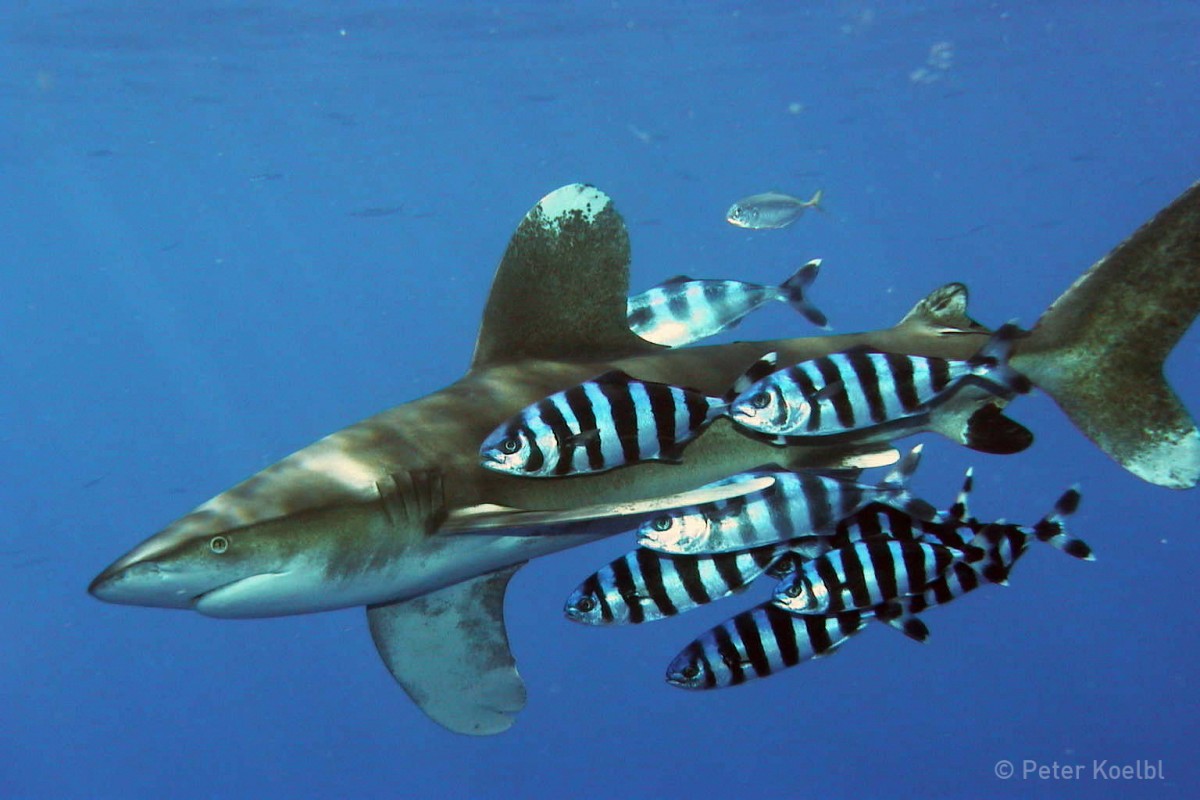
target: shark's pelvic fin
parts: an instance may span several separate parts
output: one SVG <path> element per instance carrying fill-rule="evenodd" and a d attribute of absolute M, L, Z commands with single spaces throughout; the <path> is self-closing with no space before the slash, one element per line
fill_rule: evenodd
<path fill-rule="evenodd" d="M 508 644 L 503 609 L 506 586 L 520 565 L 482 576 L 416 598 L 366 609 L 372 637 L 385 664 L 410 697 L 429 717 L 453 732 L 471 735 L 491 735 L 507 731 L 526 702 L 526 691 Z"/>
<path fill-rule="evenodd" d="M 1014 357 L 1013 366 L 1049 394 L 1082 431 L 1125 468 L 1147 481 L 1170 488 L 1188 488 L 1200 481 L 1200 437 L 1196 425 L 1163 376 L 1163 362 L 1200 310 L 1200 184 L 1196 184 L 1085 273 L 1048 308 Z"/>
<path fill-rule="evenodd" d="M 663 350 L 635 335 L 628 326 L 627 314 L 630 250 L 626 226 L 606 194 L 592 186 L 572 183 L 549 194 L 528 212 L 513 235 L 493 281 L 476 346 L 472 368 L 532 359 L 597 361 Z"/>

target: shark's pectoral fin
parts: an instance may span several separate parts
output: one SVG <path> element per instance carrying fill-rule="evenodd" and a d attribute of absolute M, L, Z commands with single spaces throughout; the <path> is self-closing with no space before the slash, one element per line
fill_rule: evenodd
<path fill-rule="evenodd" d="M 447 519 L 439 532 L 444 533 L 519 536 L 536 536 L 566 534 L 592 534 L 615 533 L 636 528 L 640 521 L 653 515 L 684 506 L 727 500 L 757 491 L 768 489 L 775 484 L 775 477 L 764 475 L 717 486 L 707 486 L 666 496 L 621 502 L 599 504 L 562 510 L 528 510 L 488 504 L 456 510 Z"/>
<path fill-rule="evenodd" d="M 581 357 L 595 361 L 653 352 L 663 349 L 636 336 L 629 328 L 627 316 L 628 270 L 630 251 L 625 225 L 606 194 L 592 186 L 571 183 L 547 195 L 526 215 L 513 235 L 493 281 L 476 346 L 472 368 L 536 358 L 568 360 Z"/>
<path fill-rule="evenodd" d="M 453 732 L 471 735 L 494 735 L 509 728 L 526 702 L 526 691 L 508 643 L 503 614 L 504 595 L 509 580 L 520 565 L 482 576 L 414 599 L 368 607 L 367 616 L 373 640 L 388 669 L 412 699 L 430 718 Z"/>

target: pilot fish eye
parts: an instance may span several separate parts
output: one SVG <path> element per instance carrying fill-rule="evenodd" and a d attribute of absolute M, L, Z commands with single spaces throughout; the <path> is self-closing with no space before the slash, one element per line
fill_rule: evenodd
<path fill-rule="evenodd" d="M 228 539 L 223 536 L 215 536 L 210 541 L 209 547 L 212 552 L 216 554 L 222 554 L 227 551 L 229 544 Z"/>
<path fill-rule="evenodd" d="M 785 593 L 789 598 L 798 598 L 802 593 L 802 587 L 798 584 L 794 583 L 786 588 Z"/>
<path fill-rule="evenodd" d="M 595 601 L 589 597 L 582 598 L 575 604 L 578 611 L 585 613 L 592 611 L 595 607 Z"/>
<path fill-rule="evenodd" d="M 509 455 L 517 453 L 520 449 L 520 441 L 515 437 L 510 437 L 503 440 L 499 443 L 499 448 L 502 453 Z"/>
<path fill-rule="evenodd" d="M 653 529 L 660 532 L 664 532 L 668 530 L 672 527 L 672 518 L 666 515 L 657 517 L 652 521 L 651 525 Z"/>
<path fill-rule="evenodd" d="M 765 409 L 770 403 L 770 396 L 765 392 L 759 392 L 752 396 L 750 400 L 750 405 L 756 409 Z"/>
<path fill-rule="evenodd" d="M 699 672 L 700 672 L 699 667 L 694 664 L 690 664 L 681 670 L 681 673 L 684 678 L 690 680 L 698 676 Z"/>

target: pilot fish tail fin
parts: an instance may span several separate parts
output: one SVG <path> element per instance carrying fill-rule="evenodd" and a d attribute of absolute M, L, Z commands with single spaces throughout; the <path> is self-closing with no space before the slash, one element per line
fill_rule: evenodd
<path fill-rule="evenodd" d="M 528 359 L 614 359 L 653 352 L 662 349 L 631 332 L 627 317 L 630 250 L 626 226 L 606 194 L 590 185 L 570 184 L 547 195 L 525 215 L 511 239 L 492 284 L 474 354 L 472 369 Z"/>
<path fill-rule="evenodd" d="M 1169 488 L 1190 488 L 1200 481 L 1200 435 L 1195 422 L 1163 377 L 1163 362 L 1200 311 L 1200 184 L 1196 184 L 1090 269 L 1049 307 L 1013 357 L 1014 367 L 1049 394 L 1083 433 L 1125 468 L 1146 481 Z"/>
<path fill-rule="evenodd" d="M 805 207 L 812 208 L 822 212 L 827 213 L 827 210 L 821 204 L 824 192 L 822 188 L 818 188 L 807 202 L 803 203 Z"/>
<path fill-rule="evenodd" d="M 829 328 L 827 316 L 822 312 L 808 299 L 807 294 L 809 288 L 819 273 L 821 259 L 813 259 L 799 269 L 779 287 L 780 295 L 791 307 L 815 325 L 825 329 Z"/>
<path fill-rule="evenodd" d="M 1031 531 L 1039 540 L 1050 544 L 1075 558 L 1089 561 L 1096 560 L 1092 548 L 1085 542 L 1070 535 L 1066 528 L 1066 518 L 1076 512 L 1082 495 L 1076 485 L 1067 490 L 1057 501 L 1052 511 L 1032 526 Z"/>

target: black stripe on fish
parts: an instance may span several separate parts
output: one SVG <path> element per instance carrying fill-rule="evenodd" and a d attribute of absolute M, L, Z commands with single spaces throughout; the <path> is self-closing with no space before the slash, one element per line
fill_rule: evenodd
<path fill-rule="evenodd" d="M 876 372 L 875 366 L 870 355 L 862 349 L 854 349 L 845 354 L 846 359 L 853 369 L 859 385 L 868 404 L 868 410 L 871 420 L 876 423 L 884 422 L 888 417 L 881 391 L 881 377 Z"/>
<path fill-rule="evenodd" d="M 739 685 L 745 681 L 742 658 L 738 648 L 730 635 L 729 622 L 716 626 L 712 631 L 715 644 L 715 653 L 729 673 L 730 685 Z"/>
<path fill-rule="evenodd" d="M 949 364 L 946 360 L 938 358 L 925 358 L 929 370 L 931 387 L 935 393 L 940 392 L 948 386 L 951 380 Z"/>
<path fill-rule="evenodd" d="M 687 408 L 689 416 L 689 431 L 696 431 L 702 428 L 707 422 L 711 407 L 707 399 L 698 393 L 690 391 L 683 391 L 682 396 Z"/>
<path fill-rule="evenodd" d="M 573 449 L 562 444 L 573 435 L 565 419 L 555 403 L 547 398 L 535 405 L 536 413 L 544 424 L 552 433 L 559 450 L 558 454 L 559 458 L 554 470 L 559 475 L 568 474 L 572 468 L 572 455 Z M 525 467 L 526 471 L 535 472 L 541 470 L 545 463 L 545 457 L 539 448 L 529 425 L 525 426 L 531 446 L 531 456 Z M 535 450 L 537 454 L 536 458 L 532 457 Z"/>
<path fill-rule="evenodd" d="M 583 385 L 579 385 L 566 390 L 563 395 L 569 408 L 576 418 L 581 432 L 576 436 L 569 435 L 559 441 L 568 444 L 574 442 L 585 447 L 590 470 L 601 470 L 605 466 L 601 449 L 602 443 L 599 436 L 594 434 L 599 431 L 597 417 Z M 572 458 L 562 458 L 568 465 L 568 472 L 572 470 Z"/>
<path fill-rule="evenodd" d="M 810 408 L 810 415 L 807 425 L 808 430 L 813 431 L 817 430 L 820 426 L 822 404 L 815 399 L 820 389 L 813 382 L 808 374 L 798 366 L 793 366 L 786 372 L 786 376 L 792 381 L 809 404 Z M 787 386 L 784 382 L 780 389 L 785 398 L 790 393 Z M 785 401 L 780 404 L 785 405 Z"/>
<path fill-rule="evenodd" d="M 645 615 L 641 603 L 636 600 L 637 592 L 633 574 L 626 559 L 622 558 L 615 561 L 611 565 L 615 587 L 625 601 L 629 611 L 630 623 L 637 624 L 644 621 Z"/>
<path fill-rule="evenodd" d="M 902 408 L 907 412 L 914 412 L 920 405 L 914 381 L 914 375 L 913 364 L 907 356 L 890 353 L 885 353 L 884 355 L 890 370 L 896 395 Z"/>
<path fill-rule="evenodd" d="M 624 463 L 637 463 L 641 458 L 638 433 L 642 425 L 650 424 L 653 420 L 643 420 L 639 418 L 628 381 L 603 380 L 597 382 L 599 389 L 610 405 L 611 421 L 622 449 Z"/>
<path fill-rule="evenodd" d="M 649 398 L 652 417 L 660 452 L 666 452 L 674 447 L 675 438 L 676 400 L 669 391 L 658 391 L 658 387 L 654 387 L 647 385 L 646 390 Z"/>
<path fill-rule="evenodd" d="M 839 422 L 843 427 L 848 428 L 854 427 L 855 423 L 854 410 L 848 393 L 843 390 L 834 390 L 829 393 L 828 399 L 833 407 Z M 826 386 L 832 387 L 838 384 L 845 385 L 845 380 L 835 362 L 828 357 L 821 357 L 813 360 L 821 374 Z"/>
<path fill-rule="evenodd" d="M 594 574 L 585 581 L 582 588 L 584 593 L 596 598 L 599 605 L 602 618 L 607 622 L 611 622 L 614 618 L 613 612 L 607 600 L 606 594 L 600 580 L 599 575 Z"/>
<path fill-rule="evenodd" d="M 700 562 L 698 558 L 676 556 L 671 558 L 682 586 L 691 601 L 698 605 L 706 604 L 712 600 L 703 582 L 700 570 Z M 662 558 L 663 556 L 642 548 L 649 554 Z"/>
<path fill-rule="evenodd" d="M 689 302 L 684 292 L 676 292 L 667 295 L 667 304 L 669 312 L 674 320 L 678 322 L 683 322 L 689 320 L 691 316 L 691 311 Z"/>
<path fill-rule="evenodd" d="M 740 615 L 734 618 L 734 625 L 741 640 L 746 659 L 753 668 L 757 677 L 763 677 L 769 675 L 772 671 L 760 632 L 755 619 L 748 615 Z"/>
<path fill-rule="evenodd" d="M 800 481 L 807 507 L 811 531 L 818 531 L 823 530 L 835 521 L 830 516 L 832 505 L 827 485 L 818 476 L 799 474 Z"/>
<path fill-rule="evenodd" d="M 867 554 L 871 562 L 869 568 L 884 600 L 895 598 L 899 593 L 897 570 L 897 565 L 893 557 L 895 552 L 891 546 L 892 542 L 888 540 L 881 540 L 877 543 L 873 543 L 868 547 Z M 857 606 L 861 608 L 868 605 L 857 601 L 859 597 L 855 596 Z M 904 566 L 908 568 L 906 555 L 901 556 L 905 559 Z M 864 575 L 859 580 L 864 580 L 868 577 Z M 864 590 L 863 595 L 867 594 Z"/>
<path fill-rule="evenodd" d="M 672 601 L 669 590 L 665 584 L 662 568 L 662 559 L 655 554 L 640 547 L 636 552 L 635 558 L 648 596 L 656 605 L 663 616 L 672 616 L 677 614 L 678 610 Z M 679 564 L 675 564 L 677 573 Z"/>

